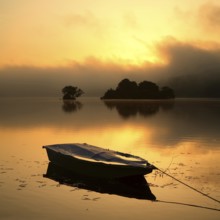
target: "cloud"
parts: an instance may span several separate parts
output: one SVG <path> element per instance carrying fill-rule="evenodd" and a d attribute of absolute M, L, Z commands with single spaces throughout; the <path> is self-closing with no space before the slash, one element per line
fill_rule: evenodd
<path fill-rule="evenodd" d="M 198 39 L 218 41 L 219 43 L 220 23 L 220 6 L 219 4 L 215 4 L 211 2 L 208 2 L 203 4 L 197 5 L 199 6 L 195 8 L 185 9 L 179 7 L 175 7 L 173 13 L 173 23 L 177 34 L 181 33 L 180 37 L 187 39 Z"/>
<path fill-rule="evenodd" d="M 135 76 L 136 77 L 143 75 L 144 70 L 142 67 L 128 66 L 124 66 L 118 63 L 110 61 L 103 61 L 91 57 L 80 63 L 75 61 L 63 67 L 54 67 L 46 68 L 30 66 L 9 66 L 0 69 L 0 96 L 60 96 L 61 89 L 66 85 L 72 85 L 80 87 L 85 92 L 87 96 L 99 96 L 103 95 L 107 88 L 115 86 L 122 78 Z"/>
<path fill-rule="evenodd" d="M 208 2 L 210 3 L 206 3 L 201 6 L 198 11 L 198 20 L 201 24 L 205 30 L 217 31 L 219 34 L 220 28 L 220 5 L 216 5 L 212 3 Z"/>
<path fill-rule="evenodd" d="M 128 12 L 123 15 L 123 19 L 125 27 L 127 27 L 133 29 L 137 29 L 139 26 L 138 20 L 136 16 L 133 12 Z"/>
<path fill-rule="evenodd" d="M 177 95 L 184 96 L 205 97 L 203 96 L 214 97 L 220 97 L 220 46 L 215 43 L 213 48 L 210 45 L 206 47 L 207 43 L 201 44 L 203 43 L 197 44 L 175 41 L 177 40 L 167 40 L 169 41 L 164 41 L 158 44 L 158 52 L 167 62 L 167 66 L 163 70 L 166 77 L 165 81 L 172 87 L 176 90 Z"/>
<path fill-rule="evenodd" d="M 168 65 L 167 69 L 176 75 L 199 74 L 203 71 L 203 72 L 207 71 L 212 72 L 220 69 L 220 65 L 219 63 L 220 59 L 220 44 L 214 44 L 214 47 L 211 47 L 211 43 L 209 44 L 205 42 L 203 43 L 185 42 L 178 41 L 172 38 L 168 38 L 170 39 L 166 39 L 158 44 L 157 47 L 158 55 L 165 59 Z"/>
<path fill-rule="evenodd" d="M 70 27 L 79 27 L 97 26 L 99 25 L 99 21 L 98 20 L 91 11 L 87 11 L 83 13 L 85 14 L 75 13 L 71 13 L 63 17 L 63 22 L 65 26 Z"/>
<path fill-rule="evenodd" d="M 67 85 L 72 85 L 80 87 L 84 91 L 86 96 L 96 96 L 101 97 L 107 89 L 116 87 L 119 81 L 126 78 L 139 82 L 145 80 L 153 81 L 160 86 L 169 86 L 175 89 L 177 96 L 192 96 L 190 97 L 201 96 L 220 97 L 220 45 L 216 44 L 212 45 L 206 43 L 181 42 L 171 37 L 158 43 L 155 47 L 160 58 L 166 61 L 164 65 L 144 63 L 140 66 L 131 65 L 127 65 L 120 61 L 102 60 L 92 57 L 88 58 L 82 63 L 74 61 L 65 66 L 45 68 L 29 66 L 9 66 L 0 69 L 0 96 L 56 96 L 61 97 L 61 89 Z"/>
<path fill-rule="evenodd" d="M 82 29 L 90 34 L 92 33 L 95 34 L 96 37 L 104 37 L 108 32 L 108 25 L 109 27 L 107 20 L 103 19 L 104 18 L 101 19 L 94 14 L 93 12 L 89 11 L 85 11 L 82 13 L 70 13 L 61 17 L 61 24 L 66 28 L 71 31 L 74 30 Z"/>

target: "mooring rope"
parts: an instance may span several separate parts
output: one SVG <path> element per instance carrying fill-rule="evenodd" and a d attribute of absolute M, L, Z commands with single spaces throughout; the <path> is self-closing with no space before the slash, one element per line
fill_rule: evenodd
<path fill-rule="evenodd" d="M 155 200 L 155 202 L 165 203 L 172 204 L 180 205 L 193 207 L 197 208 L 201 208 L 215 211 L 220 211 L 220 209 L 216 208 L 209 207 L 203 206 L 192 204 L 178 202 L 168 201 L 159 200 Z"/>
<path fill-rule="evenodd" d="M 191 186 L 185 183 L 169 174 L 155 166 L 153 167 L 158 170 L 162 173 L 170 177 L 178 182 L 179 182 L 184 185 L 199 193 L 204 196 L 209 197 L 207 198 L 211 199 L 216 202 L 220 203 L 220 201 L 212 197 L 207 194 L 206 194 Z"/>

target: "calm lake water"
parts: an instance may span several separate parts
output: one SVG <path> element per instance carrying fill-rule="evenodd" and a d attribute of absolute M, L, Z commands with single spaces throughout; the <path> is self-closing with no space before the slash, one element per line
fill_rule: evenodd
<path fill-rule="evenodd" d="M 92 144 L 98 146 L 140 156 L 169 174 L 215 199 L 220 201 L 220 100 L 194 100 L 178 99 L 174 102 L 126 101 L 110 101 L 106 102 L 93 98 L 83 98 L 74 103 L 65 103 L 61 100 L 54 98 L 37 98 L 33 99 L 23 98 L 0 98 L 0 219 L 99 219 L 139 219 L 189 219 L 216 219 L 220 220 L 220 203 L 198 193 L 156 170 L 145 176 L 151 191 L 157 200 L 141 199 L 133 193 L 121 193 L 123 187 L 116 185 L 117 190 L 105 189 L 102 193 L 93 190 L 94 186 L 85 185 L 82 180 L 75 181 L 71 185 L 61 184 L 57 181 L 44 175 L 48 172 L 49 163 L 46 153 L 42 146 L 50 144 L 75 142 Z"/>

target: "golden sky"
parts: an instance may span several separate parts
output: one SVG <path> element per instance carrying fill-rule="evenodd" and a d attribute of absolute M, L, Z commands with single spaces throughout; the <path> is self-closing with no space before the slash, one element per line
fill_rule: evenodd
<path fill-rule="evenodd" d="M 207 96 L 203 91 L 208 91 L 209 96 L 216 96 L 219 90 L 220 74 L 220 1 L 214 0 L 116 0 L 0 0 L 0 96 L 40 96 L 59 96 L 61 88 L 69 84 L 82 88 L 87 96 L 102 96 L 106 89 L 116 87 L 118 82 L 125 77 L 138 82 L 145 80 L 153 81 L 162 86 L 168 85 L 176 91 L 177 96 Z M 197 89 L 192 82 L 196 82 Z M 10 86 L 14 90 L 8 90 Z"/>
<path fill-rule="evenodd" d="M 165 62 L 163 55 L 158 48 L 158 44 L 160 50 L 162 42 L 172 41 L 185 42 L 205 48 L 219 44 L 220 16 L 220 4 L 219 0 L 214 1 L 200 0 L 135 0 L 113 0 L 109 1 L 101 0 L 13 0 L 0 0 L 0 66 L 16 65 L 39 66 L 54 66 L 67 65 L 74 62 L 84 62 L 89 59 L 93 58 L 104 61 L 109 61 L 121 64 L 142 65 L 144 62 L 161 63 Z"/>

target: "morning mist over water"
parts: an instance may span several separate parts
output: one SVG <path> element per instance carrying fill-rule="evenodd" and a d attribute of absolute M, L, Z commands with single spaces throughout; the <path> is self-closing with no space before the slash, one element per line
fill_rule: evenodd
<path fill-rule="evenodd" d="M 123 79 L 128 78 L 139 82 L 144 80 L 157 82 L 161 86 L 169 86 L 173 88 L 177 97 L 220 97 L 220 77 L 219 73 L 220 69 L 220 50 L 216 48 L 208 50 L 199 48 L 190 44 L 175 41 L 173 42 L 165 41 L 158 45 L 158 51 L 160 48 L 160 53 L 167 57 L 166 64 L 153 64 L 147 62 L 140 66 L 133 65 L 127 66 L 121 65 L 116 62 L 99 60 L 95 58 L 89 59 L 82 63 L 78 62 L 74 62 L 65 66 L 51 67 L 17 66 L 7 66 L 0 68 L 0 96 L 7 97 L 29 97 L 33 96 L 42 97 L 54 97 L 60 96 L 61 90 L 65 85 L 76 85 L 83 89 L 85 96 L 90 96 L 101 97 L 106 89 L 116 87 L 117 83 Z"/>
<path fill-rule="evenodd" d="M 115 0 L 108 1 L 90 0 L 73 1 L 67 0 L 49 0 L 45 1 L 23 0 L 0 1 L 0 165 L 0 219 L 17 220 L 62 219 L 93 220 L 135 220 L 162 220 L 196 220 L 219 220 L 220 202 L 220 139 L 219 135 L 220 127 L 220 6 L 219 1 L 191 0 L 178 1 L 172 0 L 143 1 Z M 65 168 L 51 162 L 43 146 L 67 143 L 85 143 L 99 147 L 106 152 L 123 152 L 119 154 L 129 161 L 128 154 L 143 158 L 145 168 L 149 163 L 158 168 L 144 176 L 121 179 L 101 179 L 80 175 L 81 169 L 77 166 L 70 166 L 78 171 L 78 174 L 68 172 L 69 165 L 64 159 Z M 105 160 L 103 166 L 111 164 Z M 114 174 L 118 175 L 118 166 Z M 100 174 L 94 171 L 89 174 Z"/>

